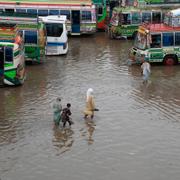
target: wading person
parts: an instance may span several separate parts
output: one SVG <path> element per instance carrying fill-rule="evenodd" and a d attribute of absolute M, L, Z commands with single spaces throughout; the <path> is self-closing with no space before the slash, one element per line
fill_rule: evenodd
<path fill-rule="evenodd" d="M 71 117 L 71 113 L 72 114 L 70 109 L 71 105 L 72 104 L 68 103 L 66 109 L 65 107 L 62 111 L 61 118 L 62 116 L 63 127 L 67 126 L 66 125 L 66 122 L 70 123 L 69 124 L 70 127 L 73 123 L 71 120 L 70 115 Z"/>
<path fill-rule="evenodd" d="M 151 71 L 150 63 L 148 62 L 147 58 L 143 58 L 143 62 L 141 66 L 143 78 L 143 83 L 147 83 L 150 75 Z"/>
<path fill-rule="evenodd" d="M 95 108 L 95 105 L 93 93 L 93 89 L 91 88 L 90 87 L 87 91 L 86 96 L 86 107 L 84 111 L 84 118 L 91 117 L 92 120 L 94 116 L 94 111 L 98 111 L 99 110 Z"/>
<path fill-rule="evenodd" d="M 61 110 L 62 112 L 61 98 L 56 98 L 56 100 L 53 104 L 53 116 L 54 124 L 55 126 L 59 126 L 59 124 L 61 120 Z"/>

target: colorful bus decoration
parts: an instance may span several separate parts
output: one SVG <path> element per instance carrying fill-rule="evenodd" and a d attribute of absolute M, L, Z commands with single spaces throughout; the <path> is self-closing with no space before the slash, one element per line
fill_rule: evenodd
<path fill-rule="evenodd" d="M 69 34 L 73 35 L 88 34 L 94 34 L 96 31 L 96 17 L 95 6 L 92 2 L 91 0 L 53 0 L 55 1 L 49 0 L 41 0 L 37 1 L 29 0 L 16 0 L 18 1 L 12 0 L 0 0 L 0 5 L 1 11 L 10 12 L 21 12 L 26 13 L 30 15 L 46 16 L 51 15 L 66 15 L 67 17 L 67 29 L 69 33 Z"/>
<path fill-rule="evenodd" d="M 95 3 L 96 9 L 97 25 L 97 29 L 100 30 L 104 30 L 106 29 L 107 21 L 106 23 L 107 17 L 107 13 L 106 0 L 93 0 L 94 5 Z"/>
<path fill-rule="evenodd" d="M 25 77 L 25 72 L 24 53 L 24 49 L 23 42 L 22 38 L 19 33 L 16 25 L 4 24 L 0 24 L 0 86 L 8 85 L 12 86 L 13 85 L 20 85 L 24 83 Z"/>
<path fill-rule="evenodd" d="M 42 21 L 39 21 L 37 17 L 38 16 L 32 15 L 30 16 L 26 14 L 18 13 L 9 13 L 1 12 L 0 15 L 0 22 L 16 23 L 21 33 L 24 40 L 25 54 L 25 60 L 28 61 L 34 62 L 41 63 L 44 61 L 45 57 L 45 53 L 46 37 L 46 31 L 45 26 Z"/>
<path fill-rule="evenodd" d="M 131 37 L 135 38 L 139 25 L 143 23 L 159 23 L 163 21 L 163 14 L 168 11 L 167 10 L 166 8 L 162 9 L 158 8 L 154 8 L 154 9 L 146 7 L 142 8 L 128 7 L 121 7 L 117 8 L 118 7 L 114 8 L 110 24 L 109 34 L 111 38 L 122 37 Z"/>
<path fill-rule="evenodd" d="M 177 21 L 173 25 L 165 24 L 166 23 L 156 24 L 150 24 L 142 25 L 139 27 L 137 36 L 135 42 L 134 46 L 130 51 L 130 59 L 131 59 L 133 63 L 141 63 L 142 59 L 142 58 L 146 58 L 148 60 L 152 63 L 156 62 L 160 62 L 166 65 L 174 65 L 180 62 L 180 26 Z M 175 15 L 171 16 L 174 18 L 175 17 L 180 20 L 180 8 L 178 14 L 174 16 Z"/>

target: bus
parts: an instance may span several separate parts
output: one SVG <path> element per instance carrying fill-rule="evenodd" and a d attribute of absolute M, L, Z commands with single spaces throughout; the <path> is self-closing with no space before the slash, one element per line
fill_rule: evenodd
<path fill-rule="evenodd" d="M 18 1 L 12 0 L 0 0 L 0 9 L 1 11 L 10 12 L 21 12 L 26 13 L 30 15 L 46 16 L 51 15 L 66 15 L 67 17 L 67 29 L 69 34 L 72 35 L 90 34 L 94 34 L 96 31 L 96 17 L 95 6 L 92 2 L 91 0 L 53 0 L 55 1 L 49 0 L 41 0 L 37 1 L 31 0 L 16 0 Z"/>
<path fill-rule="evenodd" d="M 43 17 L 38 17 L 45 23 L 46 29 L 47 38 L 46 51 L 46 55 L 56 55 L 67 54 L 68 50 L 68 39 L 66 25 L 66 16 L 62 15 L 57 16 L 53 15 L 49 16 Z"/>
<path fill-rule="evenodd" d="M 168 8 L 155 8 L 143 7 L 145 8 L 135 7 L 130 6 L 128 7 L 118 7 L 114 8 L 111 20 L 110 22 L 109 33 L 110 38 L 124 37 L 126 38 L 130 37 L 135 38 L 136 36 L 139 25 L 140 25 L 145 22 L 146 24 L 147 22 L 154 23 L 161 23 L 163 20 L 164 13 L 168 11 L 170 9 Z"/>
<path fill-rule="evenodd" d="M 46 31 L 45 26 L 42 21 L 39 21 L 37 16 L 29 15 L 21 13 L 13 13 L 15 12 L 10 13 L 4 12 L 0 12 L 0 22 L 16 23 L 21 33 L 24 40 L 25 54 L 25 60 L 28 61 L 33 62 L 40 63 L 44 62 L 45 58 L 45 54 L 46 36 Z"/>
<path fill-rule="evenodd" d="M 26 76 L 25 69 L 24 54 L 24 50 L 23 41 L 21 36 L 16 25 L 14 24 L 5 24 L 1 23 L 0 26 L 0 85 L 1 87 L 5 85 L 13 86 L 21 85 L 23 84 Z"/>
<path fill-rule="evenodd" d="M 130 58 L 133 64 L 134 63 L 140 63 L 142 62 L 142 58 L 146 58 L 151 63 L 160 62 L 164 64 L 165 65 L 174 65 L 179 63 L 180 61 L 180 13 L 180 9 L 172 11 L 167 15 L 171 14 L 171 16 L 165 17 L 165 21 L 164 23 L 156 24 L 144 24 L 139 27 L 137 36 L 135 41 L 134 46 L 130 51 Z"/>
<path fill-rule="evenodd" d="M 107 11 L 106 0 L 93 0 L 94 5 L 95 3 L 96 9 L 96 13 L 97 25 L 97 29 L 99 30 L 103 30 L 103 32 L 106 28 L 107 22 L 106 23 L 107 19 Z"/>

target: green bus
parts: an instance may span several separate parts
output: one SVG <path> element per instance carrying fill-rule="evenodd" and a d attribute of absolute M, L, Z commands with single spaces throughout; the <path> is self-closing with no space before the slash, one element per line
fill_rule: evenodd
<path fill-rule="evenodd" d="M 142 25 L 139 27 L 137 36 L 135 40 L 134 46 L 130 51 L 130 58 L 133 64 L 134 63 L 140 63 L 142 62 L 142 58 L 146 58 L 150 63 L 158 63 L 156 62 L 162 63 L 165 65 L 174 65 L 180 63 L 180 13 L 180 9 L 176 9 L 178 10 L 173 10 L 168 13 L 165 17 L 164 23 L 156 24 L 152 24 Z"/>
<path fill-rule="evenodd" d="M 25 70 L 24 53 L 24 49 L 22 37 L 20 35 L 18 29 L 16 25 L 2 24 L 0 24 L 0 86 L 8 85 L 12 86 L 17 85 L 22 85 L 24 82 L 26 75 Z"/>
<path fill-rule="evenodd" d="M 25 54 L 25 61 L 29 61 L 34 62 L 41 63 L 45 60 L 45 56 L 46 36 L 46 29 L 44 23 L 37 18 L 39 17 L 35 16 L 21 13 L 12 13 L 0 12 L 0 22 L 5 22 L 17 24 L 17 26 L 19 29 L 24 40 Z"/>
<path fill-rule="evenodd" d="M 170 10 L 170 8 L 168 7 L 161 8 L 157 7 L 151 8 L 153 7 L 135 7 L 130 6 L 126 7 L 118 7 L 114 8 L 112 15 L 111 22 L 110 20 L 109 34 L 110 38 L 124 37 L 126 38 L 131 37 L 135 38 L 139 25 L 141 25 L 143 23 L 161 23 L 163 20 L 164 13 Z"/>

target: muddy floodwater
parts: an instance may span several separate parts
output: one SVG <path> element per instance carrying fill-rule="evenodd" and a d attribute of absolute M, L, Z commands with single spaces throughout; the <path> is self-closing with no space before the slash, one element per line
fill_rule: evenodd
<path fill-rule="evenodd" d="M 67 55 L 63 56 L 47 57 L 46 63 L 39 65 L 27 65 L 27 78 L 25 84 L 20 87 L 10 88 L 8 87 L 0 89 L 0 180 L 7 180 L 123 180 L 180 180 L 180 66 L 167 67 L 163 66 L 152 66 L 152 72 L 149 83 L 144 86 L 142 82 L 141 71 L 139 66 L 128 66 L 126 62 L 128 58 L 128 50 L 134 43 L 130 40 L 109 40 L 105 33 L 98 33 L 92 36 L 69 38 L 69 51 Z M 61 128 L 53 129 L 53 117 L 52 104 L 56 97 L 61 97 L 63 106 L 70 101 L 74 125 L 70 128 L 63 129 Z M 84 110 L 86 92 L 89 87 L 94 88 L 94 92 L 96 107 L 100 109 L 95 114 L 94 120 L 84 120 L 82 111 Z"/>

